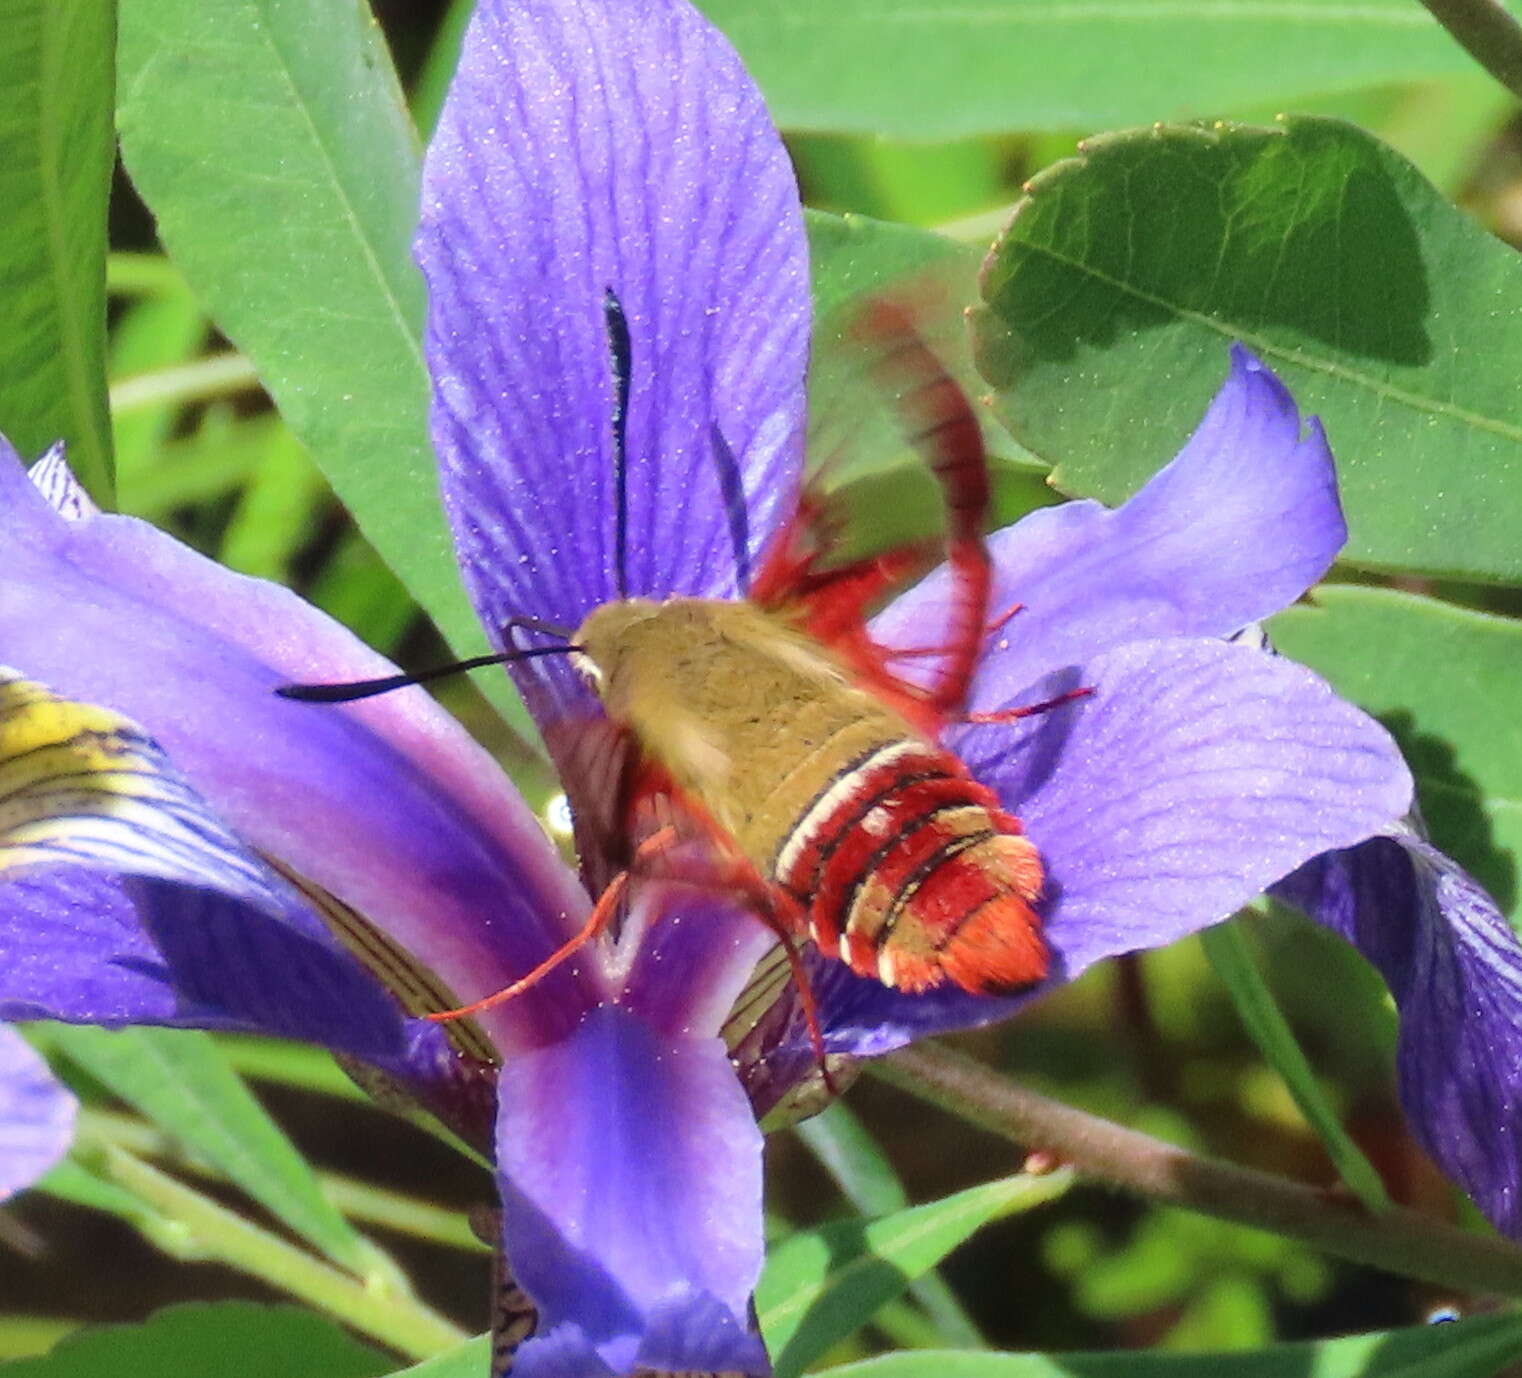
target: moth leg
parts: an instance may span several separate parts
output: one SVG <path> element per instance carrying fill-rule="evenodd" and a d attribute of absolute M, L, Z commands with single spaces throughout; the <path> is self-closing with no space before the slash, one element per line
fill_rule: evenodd
<path fill-rule="evenodd" d="M 669 826 L 657 830 L 639 844 L 631 858 L 629 869 L 617 873 L 603 891 L 582 928 L 557 950 L 523 977 L 491 995 L 456 1009 L 427 1014 L 422 1017 L 435 1022 L 446 1022 L 475 1014 L 503 1003 L 528 990 L 606 928 L 628 888 L 636 866 L 671 846 L 677 838 L 675 829 Z"/>
<path fill-rule="evenodd" d="M 958 721 L 968 724 L 981 725 L 1007 723 L 1044 713 L 1069 702 L 1090 696 L 1094 693 L 1093 687 L 1081 687 L 1037 703 L 988 712 L 973 712 L 962 715 Z"/>

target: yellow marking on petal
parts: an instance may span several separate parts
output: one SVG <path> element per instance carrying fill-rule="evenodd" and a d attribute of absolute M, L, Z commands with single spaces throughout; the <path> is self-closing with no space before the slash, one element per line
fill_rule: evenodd
<path fill-rule="evenodd" d="M 275 857 L 265 856 L 267 862 L 305 896 L 331 932 L 355 958 L 388 988 L 409 1015 L 416 1017 L 456 1009 L 462 1003 L 450 988 L 430 969 L 369 920 L 321 886 L 294 871 Z M 444 1025 L 450 1043 L 464 1055 L 493 1065 L 500 1064 L 500 1054 L 476 1021 L 462 1018 Z"/>
<path fill-rule="evenodd" d="M 169 764 L 158 744 L 131 720 L 107 708 L 68 700 L 12 671 L 0 669 L 0 870 L 63 864 L 80 864 L 189 881 L 214 871 L 263 888 L 258 867 Z"/>

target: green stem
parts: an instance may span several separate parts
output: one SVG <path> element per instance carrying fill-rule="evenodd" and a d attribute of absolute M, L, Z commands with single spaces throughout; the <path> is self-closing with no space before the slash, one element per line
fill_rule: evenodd
<path fill-rule="evenodd" d="M 110 405 L 113 416 L 120 416 L 133 411 L 166 404 L 176 405 L 199 401 L 258 386 L 259 378 L 251 362 L 239 353 L 225 352 L 188 363 L 137 375 L 112 384 L 110 390 Z"/>
<path fill-rule="evenodd" d="M 373 1293 L 355 1279 L 256 1226 L 121 1149 L 109 1144 L 102 1147 L 102 1165 L 108 1177 L 144 1200 L 187 1237 L 187 1251 L 228 1264 L 331 1315 L 411 1358 L 426 1358 L 461 1343 L 464 1333 L 417 1300 Z"/>
<path fill-rule="evenodd" d="M 1425 6 L 1457 42 L 1501 84 L 1514 94 L 1522 98 L 1522 27 L 1499 0 L 1421 0 Z"/>
<path fill-rule="evenodd" d="M 1268 1063 L 1277 1071 L 1308 1124 L 1320 1138 L 1343 1181 L 1370 1212 L 1380 1213 L 1393 1205 L 1376 1170 L 1347 1133 L 1327 1099 L 1320 1082 L 1258 968 L 1249 945 L 1236 920 L 1203 931 L 1200 936 L 1207 959 L 1231 995 L 1242 1023 Z"/>
<path fill-rule="evenodd" d="M 113 252 L 107 258 L 107 290 L 110 295 L 123 296 L 145 296 L 187 291 L 185 280 L 177 268 L 164 255 L 143 253 Z"/>
<path fill-rule="evenodd" d="M 478 1254 L 491 1251 L 472 1231 L 463 1213 L 377 1187 L 355 1178 L 326 1171 L 313 1171 L 325 1197 L 349 1219 L 433 1243 Z M 166 1161 L 185 1171 L 220 1180 L 220 1175 L 204 1163 L 183 1153 L 176 1139 L 134 1116 L 86 1107 L 79 1112 L 80 1131 L 87 1139 L 106 1141 L 139 1157 Z"/>
<path fill-rule="evenodd" d="M 927 1043 L 867 1065 L 880 1078 L 992 1132 L 1070 1163 L 1081 1177 L 1115 1186 L 1146 1198 L 1301 1240 L 1342 1258 L 1464 1292 L 1522 1297 L 1522 1249 L 1500 1240 L 1472 1234 L 1401 1208 L 1373 1216 L 1338 1193 L 1317 1190 L 1273 1175 L 1190 1154 L 1176 1146 L 1043 1097 L 1000 1076 L 965 1055 Z"/>

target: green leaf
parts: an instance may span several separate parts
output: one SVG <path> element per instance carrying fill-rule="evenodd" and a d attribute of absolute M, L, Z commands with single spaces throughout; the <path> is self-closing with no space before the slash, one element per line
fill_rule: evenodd
<path fill-rule="evenodd" d="M 382 1353 L 351 1338 L 337 1323 L 298 1308 L 231 1301 L 177 1305 L 158 1312 L 141 1324 L 93 1328 L 65 1336 L 48 1355 L 4 1364 L 5 1378 L 143 1378 L 312 1378 L 374 1378 L 387 1372 L 393 1363 Z"/>
<path fill-rule="evenodd" d="M 6 328 L 0 332 L 0 428 L 27 459 L 63 438 L 76 474 L 100 501 L 111 496 L 111 449 L 104 356 L 106 320 L 106 213 L 114 156 L 112 123 L 114 15 L 110 0 L 5 0 L 0 6 L 0 293 L 6 304 Z"/>
<path fill-rule="evenodd" d="M 281 426 L 244 487 L 223 534 L 218 556 L 220 563 L 245 574 L 288 583 L 289 565 L 307 538 L 328 491 L 303 448 L 286 427 Z"/>
<path fill-rule="evenodd" d="M 61 1024 L 49 1032 L 49 1044 L 212 1165 L 284 1223 L 339 1264 L 363 1275 L 376 1264 L 372 1247 L 325 1198 L 308 1164 L 249 1092 L 207 1034 L 146 1028 L 114 1031 Z"/>
<path fill-rule="evenodd" d="M 1522 502 L 1522 409 L 1517 402 L 1515 324 L 1522 316 L 1522 262 L 1439 195 L 1409 164 L 1360 130 L 1332 121 L 1293 118 L 1273 127 L 1166 128 L 1102 137 L 1035 179 L 984 273 L 986 309 L 976 316 L 978 365 L 998 391 L 1001 411 L 1022 442 L 1057 466 L 1052 480 L 1065 490 L 1115 501 L 1133 490 L 1180 447 L 1226 373 L 1228 340 L 1241 339 L 1281 374 L 1304 410 L 1322 416 L 1336 455 L 1351 528 L 1347 557 L 1365 565 L 1506 579 L 1522 577 L 1514 514 Z"/>
<path fill-rule="evenodd" d="M 1272 620 L 1269 631 L 1282 651 L 1323 673 L 1339 691 L 1374 714 L 1395 734 L 1416 778 L 1420 804 L 1434 841 L 1475 875 L 1509 912 L 1518 905 L 1517 858 L 1522 855 L 1522 733 L 1515 710 L 1517 685 L 1522 682 L 1522 623 L 1400 592 L 1348 586 L 1322 586 L 1311 605 L 1298 605 Z"/>
<path fill-rule="evenodd" d="M 442 514 L 427 429 L 428 385 L 420 341 L 424 289 L 409 252 L 418 206 L 419 152 L 386 47 L 364 0 L 121 0 L 118 118 L 124 159 L 138 190 L 157 218 L 161 240 L 219 327 L 253 362 L 277 406 L 372 544 L 463 658 L 485 649 L 485 639 L 463 592 Z M 520 730 L 532 730 L 502 675 L 481 686 Z"/>
<path fill-rule="evenodd" d="M 112 330 L 109 373 L 116 384 L 156 370 L 184 364 L 194 357 L 206 334 L 206 321 L 190 292 L 183 285 L 145 296 L 128 306 Z M 147 483 L 178 418 L 181 405 L 174 401 L 162 401 L 112 415 L 120 511 L 133 512 L 138 486 Z"/>
<path fill-rule="evenodd" d="M 796 1125 L 795 1132 L 839 1185 L 847 1200 L 864 1216 L 886 1215 L 909 1206 L 907 1193 L 882 1148 L 844 1102 L 837 1100 L 821 1113 Z M 983 1347 L 984 1340 L 946 1283 L 931 1270 L 912 1284 L 912 1292 L 940 1331 L 939 1340 L 964 1347 Z"/>
<path fill-rule="evenodd" d="M 931 1372 L 938 1378 L 1310 1378 L 1493 1378 L 1506 1363 L 1522 1354 L 1522 1322 L 1512 1316 L 1489 1316 L 1448 1324 L 1360 1335 L 1335 1340 L 1277 1345 L 1253 1352 L 1214 1355 L 1167 1352 L 1064 1353 L 1060 1355 L 972 1353 L 957 1351 L 894 1354 L 824 1370 L 832 1378 L 922 1378 Z"/>
<path fill-rule="evenodd" d="M 447 1352 L 395 1372 L 392 1378 L 480 1378 L 487 1370 L 490 1358 L 490 1337 L 482 1334 Z"/>
<path fill-rule="evenodd" d="M 1200 936 L 1205 953 L 1222 984 L 1226 986 L 1242 1023 L 1270 1066 L 1280 1075 L 1301 1113 L 1327 1149 L 1343 1182 L 1372 1213 L 1388 1209 L 1391 1204 L 1380 1176 L 1343 1127 L 1322 1086 L 1256 964 L 1251 946 L 1236 922 L 1205 929 Z"/>
<path fill-rule="evenodd" d="M 1073 1179 L 1065 1170 L 1041 1177 L 1016 1175 L 870 1221 L 849 1220 L 793 1235 L 771 1251 L 756 1294 L 758 1316 L 779 1378 L 793 1378 L 831 1346 L 867 1322 L 882 1304 L 900 1295 L 908 1285 L 993 1218 L 1030 1209 L 1065 1192 Z"/>
<path fill-rule="evenodd" d="M 868 380 L 863 349 L 850 338 L 856 312 L 873 294 L 884 293 L 908 304 L 927 340 L 965 392 L 976 398 L 987 389 L 974 366 L 963 314 L 977 296 L 976 273 L 980 255 L 975 249 L 930 231 L 853 215 L 837 216 L 811 210 L 806 213 L 812 269 L 815 324 L 810 369 L 809 451 L 812 462 L 825 464 L 832 486 L 906 467 L 923 468 L 905 444 L 902 428 L 879 388 Z M 980 409 L 985 441 L 993 457 L 1030 466 L 1033 458 L 1012 442 L 1006 430 Z"/>
<path fill-rule="evenodd" d="M 1301 105 L 1315 95 L 1473 70 L 1473 62 L 1412 0 L 1366 0 L 1356 5 L 1307 5 L 1298 0 L 1107 0 L 1103 3 L 1055 4 L 1048 0 L 962 0 L 951 10 L 926 0 L 700 0 L 700 7 L 730 36 L 764 91 L 775 119 L 785 129 L 882 134 L 924 140 L 985 132 L 1096 129 L 1163 119 L 1215 115 L 1257 104 Z"/>

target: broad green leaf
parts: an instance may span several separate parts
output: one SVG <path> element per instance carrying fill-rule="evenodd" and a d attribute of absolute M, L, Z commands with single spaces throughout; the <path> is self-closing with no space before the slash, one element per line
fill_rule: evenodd
<path fill-rule="evenodd" d="M 463 592 L 442 516 L 427 429 L 428 387 L 420 340 L 424 287 L 409 254 L 418 203 L 419 151 L 384 42 L 364 0 L 121 0 L 118 116 L 124 160 L 138 190 L 157 218 L 161 240 L 219 327 L 253 362 L 277 406 L 370 541 L 462 657 L 485 649 L 485 640 Z M 501 675 L 481 685 L 521 731 L 528 721 Z"/>
<path fill-rule="evenodd" d="M 941 1200 L 867 1221 L 849 1220 L 794 1234 L 771 1251 L 756 1294 L 757 1313 L 779 1378 L 793 1378 L 832 1345 L 866 1323 L 883 1303 L 900 1295 L 908 1285 L 993 1218 L 1030 1209 L 1063 1193 L 1073 1180 L 1067 1171 L 1040 1177 L 1018 1175 L 972 1188 Z"/>
<path fill-rule="evenodd" d="M 294 1307 L 232 1301 L 175 1305 L 158 1312 L 141 1324 L 98 1327 L 69 1334 L 47 1355 L 5 1364 L 5 1378 L 166 1378 L 372 1378 L 387 1373 L 393 1362 L 383 1353 L 351 1338 L 336 1322 Z"/>
<path fill-rule="evenodd" d="M 1395 591 L 1346 586 L 1322 586 L 1311 605 L 1297 605 L 1272 620 L 1269 631 L 1282 652 L 1322 672 L 1340 692 L 1375 714 L 1396 736 L 1416 778 L 1420 803 L 1434 841 L 1481 880 L 1507 911 L 1517 904 L 1517 859 L 1522 856 L 1522 730 L 1515 707 L 1522 678 L 1522 623 Z"/>
<path fill-rule="evenodd" d="M 1343 1127 L 1309 1061 L 1257 967 L 1251 946 L 1236 922 L 1205 929 L 1200 935 L 1204 950 L 1219 979 L 1227 989 L 1244 1027 L 1270 1066 L 1280 1075 L 1301 1113 L 1327 1149 L 1344 1183 L 1372 1213 L 1390 1208 L 1391 1203 L 1379 1175 Z"/>
<path fill-rule="evenodd" d="M 1025 445 L 1056 466 L 1052 479 L 1063 490 L 1117 501 L 1170 457 L 1195 425 L 1227 369 L 1227 342 L 1240 339 L 1280 373 L 1305 411 L 1321 415 L 1335 451 L 1351 528 L 1347 557 L 1366 566 L 1522 579 L 1515 515 L 1522 502 L 1522 400 L 1516 386 L 1522 305 L 1522 261 L 1442 198 L 1408 163 L 1361 131 L 1334 121 L 1292 118 L 1272 127 L 1163 128 L 1102 137 L 1034 180 L 984 274 L 985 309 L 976 318 L 978 366 L 998 391 L 1002 415 Z"/>
<path fill-rule="evenodd" d="M 283 1222 L 341 1265 L 363 1275 L 375 1265 L 372 1248 L 325 1198 L 308 1164 L 249 1092 L 208 1035 L 146 1028 L 111 1032 L 90 1027 L 58 1025 L 49 1033 L 49 1043 L 57 1050 L 221 1172 Z"/>
<path fill-rule="evenodd" d="M 864 1216 L 886 1215 L 906 1208 L 910 1201 L 898 1175 L 877 1141 L 844 1102 L 837 1100 L 821 1113 L 796 1125 L 795 1132 L 839 1185 L 848 1202 Z M 966 1347 L 982 1347 L 984 1340 L 945 1282 L 931 1270 L 912 1284 L 912 1292 L 939 1329 L 939 1341 Z"/>
<path fill-rule="evenodd" d="M 730 36 L 764 91 L 775 120 L 785 129 L 885 134 L 911 139 L 947 138 L 982 132 L 1055 129 L 1087 131 L 1146 121 L 1214 115 L 1260 103 L 1302 104 L 1315 95 L 1473 70 L 1473 62 L 1413 0 L 1364 0 L 1358 4 L 1305 4 L 1300 0 L 1105 0 L 1101 3 L 1057 3 L 1052 0 L 962 0 L 953 7 L 920 0 L 700 0 L 700 7 Z"/>
<path fill-rule="evenodd" d="M 1166 1352 L 1065 1353 L 1057 1355 L 972 1353 L 955 1351 L 894 1354 L 823 1370 L 831 1378 L 922 1378 L 931 1372 L 938 1378 L 1495 1378 L 1505 1364 L 1522 1354 L 1522 1322 L 1513 1316 L 1489 1316 L 1447 1324 L 1359 1335 L 1334 1340 L 1277 1345 L 1252 1352 L 1213 1355 Z"/>
<path fill-rule="evenodd" d="M 0 297 L 5 303 L 5 329 L 0 331 L 0 430 L 29 459 L 60 438 L 68 443 L 70 460 L 81 481 L 104 503 L 111 496 L 111 446 L 105 379 L 106 279 L 106 213 L 114 156 L 112 127 L 114 7 L 110 0 L 4 0 L 0 5 Z"/>

